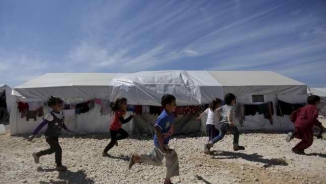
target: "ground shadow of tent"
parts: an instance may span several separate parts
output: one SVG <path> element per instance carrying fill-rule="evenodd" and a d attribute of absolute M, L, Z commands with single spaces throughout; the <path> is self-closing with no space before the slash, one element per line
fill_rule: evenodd
<path fill-rule="evenodd" d="M 86 172 L 82 170 L 76 171 L 78 172 L 73 172 L 68 170 L 68 171 L 63 172 L 59 172 L 58 176 L 58 180 L 59 179 L 64 181 L 58 181 L 52 180 L 48 182 L 45 182 L 41 181 L 40 184 L 45 184 L 49 183 L 56 184 L 68 184 L 66 183 L 73 184 L 81 184 L 79 183 L 88 184 L 94 184 L 95 182 L 95 181 L 89 178 L 86 177 L 88 176 L 84 173 Z M 44 170 L 50 172 L 51 169 L 46 169 Z"/>
<path fill-rule="evenodd" d="M 271 159 L 263 158 L 263 156 L 256 153 L 252 154 L 248 154 L 236 152 L 221 151 L 223 152 L 216 153 L 213 153 L 219 157 L 213 157 L 213 159 L 232 159 L 241 158 L 252 162 L 256 162 L 263 163 L 265 168 L 267 168 L 273 166 L 286 166 L 289 164 L 283 159 Z"/>

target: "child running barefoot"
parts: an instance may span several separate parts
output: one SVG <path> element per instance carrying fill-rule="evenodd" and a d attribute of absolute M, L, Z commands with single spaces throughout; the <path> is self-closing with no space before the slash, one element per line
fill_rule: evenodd
<path fill-rule="evenodd" d="M 171 177 L 179 176 L 179 166 L 177 153 L 172 149 L 169 148 L 168 145 L 170 138 L 174 131 L 173 120 L 174 122 L 174 117 L 173 112 L 175 112 L 176 106 L 176 99 L 174 96 L 166 94 L 161 98 L 161 103 L 164 109 L 158 118 L 156 123 L 154 127 L 155 129 L 154 142 L 154 146 L 150 153 L 141 155 L 133 154 L 130 159 L 129 169 L 136 163 L 143 163 L 151 165 L 161 165 L 164 157 L 167 160 L 165 165 L 167 169 L 164 184 L 171 184 Z"/>
<path fill-rule="evenodd" d="M 305 154 L 304 150 L 308 148 L 312 145 L 313 141 L 313 135 L 314 137 L 313 128 L 314 126 L 318 126 L 321 130 L 319 137 L 325 128 L 322 125 L 318 120 L 318 110 L 317 106 L 319 105 L 320 101 L 320 97 L 315 95 L 312 95 L 307 98 L 308 105 L 295 111 L 291 114 L 291 120 L 295 122 L 295 132 L 293 133 L 289 133 L 286 138 L 287 142 L 288 142 L 295 137 L 296 138 L 301 139 L 301 143 L 300 141 L 293 149 L 292 147 L 292 152 L 296 153 L 297 154 Z"/>
<path fill-rule="evenodd" d="M 106 147 L 103 152 L 103 156 L 109 156 L 109 154 L 107 153 L 110 149 L 114 147 L 114 145 L 118 146 L 118 140 L 126 139 L 129 135 L 123 128 L 122 130 L 122 125 L 129 122 L 129 121 L 135 116 L 131 115 L 126 119 L 124 119 L 124 117 L 127 111 L 127 99 L 125 98 L 118 98 L 112 107 L 112 112 L 116 113 L 115 114 L 114 118 L 110 125 L 110 130 L 111 140 L 109 144 Z"/>
<path fill-rule="evenodd" d="M 39 163 L 39 159 L 41 156 L 55 153 L 55 160 L 57 165 L 56 168 L 59 171 L 66 171 L 67 167 L 63 166 L 61 161 L 62 159 L 62 150 L 60 145 L 58 139 L 61 134 L 61 130 L 62 128 L 69 132 L 70 132 L 67 128 L 64 123 L 64 117 L 62 111 L 61 112 L 63 105 L 63 100 L 59 98 L 51 96 L 48 100 L 48 105 L 51 109 L 52 107 L 52 112 L 48 113 L 43 120 L 34 131 L 32 135 L 27 139 L 30 141 L 34 140 L 33 139 L 44 126 L 47 125 L 47 128 L 45 132 L 46 142 L 49 144 L 50 148 L 46 150 L 45 150 L 35 153 L 32 154 L 34 158 L 35 163 Z"/>
<path fill-rule="evenodd" d="M 219 134 L 219 130 L 216 128 L 219 125 L 220 113 L 218 108 L 220 107 L 222 101 L 220 99 L 216 98 L 212 100 L 213 101 L 209 104 L 209 108 L 208 108 L 202 113 L 200 115 L 196 120 L 200 120 L 203 115 L 206 114 L 207 114 L 206 128 L 206 133 L 208 136 L 208 141 L 210 141 L 216 136 Z"/>
<path fill-rule="evenodd" d="M 245 149 L 243 146 L 239 146 L 238 141 L 239 143 L 239 132 L 233 121 L 234 117 L 234 107 L 233 107 L 236 102 L 236 98 L 234 94 L 228 93 L 224 98 L 226 105 L 222 106 L 220 109 L 222 119 L 220 122 L 219 135 L 215 137 L 207 144 L 205 144 L 205 151 L 204 149 L 205 154 L 210 154 L 210 150 L 213 145 L 217 142 L 223 139 L 226 133 L 230 132 L 234 135 L 233 146 L 234 151 L 244 150 Z"/>

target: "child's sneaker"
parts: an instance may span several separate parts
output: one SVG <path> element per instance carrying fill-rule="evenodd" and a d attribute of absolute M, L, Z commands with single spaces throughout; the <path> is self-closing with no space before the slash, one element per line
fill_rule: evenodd
<path fill-rule="evenodd" d="M 302 150 L 300 150 L 292 149 L 292 152 L 296 154 L 303 155 L 305 155 L 305 152 Z"/>
<path fill-rule="evenodd" d="M 37 165 L 39 162 L 39 157 L 35 154 L 37 153 L 33 153 L 32 155 L 34 159 L 34 161 Z"/>
<path fill-rule="evenodd" d="M 210 145 L 209 144 L 205 144 L 204 149 L 204 153 L 206 154 L 210 154 L 211 153 L 210 150 Z"/>
<path fill-rule="evenodd" d="M 129 168 L 130 170 L 135 163 L 134 159 L 134 155 L 132 154 L 130 157 L 129 164 Z"/>
<path fill-rule="evenodd" d="M 110 156 L 107 152 L 103 152 L 102 155 L 104 157 L 109 157 Z"/>
<path fill-rule="evenodd" d="M 245 147 L 241 146 L 235 146 L 233 147 L 234 151 L 246 150 L 245 149 Z"/>
<path fill-rule="evenodd" d="M 58 171 L 67 171 L 67 167 L 65 166 L 64 166 L 60 165 L 62 166 L 57 166 L 56 169 Z"/>
<path fill-rule="evenodd" d="M 291 132 L 289 132 L 286 137 L 286 142 L 290 142 L 293 138 L 293 133 Z"/>

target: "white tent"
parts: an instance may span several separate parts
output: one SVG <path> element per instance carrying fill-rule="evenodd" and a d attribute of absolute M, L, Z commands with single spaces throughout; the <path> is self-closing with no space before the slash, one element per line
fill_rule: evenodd
<path fill-rule="evenodd" d="M 62 98 L 68 103 L 76 103 L 95 98 L 99 98 L 113 101 L 118 97 L 126 97 L 130 105 L 148 105 L 159 106 L 162 95 L 168 93 L 173 94 L 177 99 L 177 104 L 181 106 L 205 104 L 209 103 L 212 98 L 221 98 L 227 93 L 231 92 L 235 94 L 239 103 L 253 104 L 252 99 L 252 95 L 263 95 L 266 103 L 270 101 L 275 102 L 276 97 L 281 100 L 291 103 L 300 103 L 305 102 L 307 94 L 307 85 L 272 72 L 266 72 L 206 71 L 149 71 L 126 74 L 76 73 L 46 74 L 15 88 L 12 94 L 20 101 L 31 102 L 44 101 L 51 95 L 57 96 Z M 107 132 L 111 116 L 100 116 L 100 106 L 96 105 L 94 110 L 82 115 L 76 115 L 75 120 L 67 125 L 75 130 L 81 132 Z M 275 117 L 275 121 L 274 125 L 269 125 L 263 117 L 258 116 L 248 117 L 243 128 L 251 130 L 263 129 L 270 130 L 281 130 L 292 129 L 293 126 L 288 117 Z M 10 121 L 12 134 L 31 133 L 41 119 L 37 121 L 26 121 L 20 117 L 16 107 L 13 107 Z M 178 133 L 193 133 L 203 130 L 204 122 L 202 127 L 193 118 L 185 117 L 180 117 L 176 122 L 183 122 L 177 124 L 180 130 Z M 145 126 L 152 127 L 147 123 L 154 124 L 156 116 L 149 115 L 145 117 L 136 118 L 133 122 L 123 126 L 130 132 L 141 130 L 149 133 L 150 129 L 136 128 Z"/>
<path fill-rule="evenodd" d="M 210 73 L 223 87 L 223 94 L 232 93 L 237 96 L 237 103 L 246 104 L 259 104 L 267 102 L 273 102 L 274 107 L 274 111 L 277 111 L 275 106 L 277 99 L 290 103 L 305 103 L 307 96 L 307 86 L 302 83 L 276 73 L 267 71 L 211 71 Z M 239 129 L 254 130 L 261 129 L 271 131 L 284 131 L 293 129 L 293 123 L 290 122 L 289 117 L 290 116 L 278 117 L 275 112 L 273 117 L 274 123 L 272 126 L 268 120 L 261 115 L 256 114 L 255 116 L 246 116 L 246 121 L 244 122 L 244 126 Z M 253 102 L 253 95 L 263 95 L 264 102 Z"/>
<path fill-rule="evenodd" d="M 310 88 L 310 93 L 314 94 L 312 95 L 317 95 L 321 97 L 321 102 L 319 110 L 319 114 L 322 115 L 326 116 L 326 88 Z"/>

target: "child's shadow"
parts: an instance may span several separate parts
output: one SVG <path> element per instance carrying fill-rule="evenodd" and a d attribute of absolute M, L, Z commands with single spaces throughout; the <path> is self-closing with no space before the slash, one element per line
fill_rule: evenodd
<path fill-rule="evenodd" d="M 265 168 L 267 168 L 273 166 L 286 166 L 289 164 L 283 159 L 271 159 L 263 158 L 263 156 L 256 153 L 252 154 L 248 154 L 236 152 L 221 151 L 223 152 L 215 153 L 215 151 L 213 155 L 218 156 L 224 156 L 222 157 L 213 158 L 214 159 L 233 159 L 240 158 L 253 162 L 258 162 L 263 163 Z"/>
<path fill-rule="evenodd" d="M 95 182 L 95 181 L 89 178 L 87 178 L 87 176 L 83 170 L 80 170 L 76 172 L 73 172 L 68 170 L 63 172 L 58 172 L 58 179 L 62 180 L 64 181 L 59 181 L 51 180 L 50 179 L 50 183 L 55 184 L 65 184 L 69 183 L 70 184 L 81 184 L 79 183 L 88 184 L 94 184 Z M 38 167 L 38 171 L 41 172 L 50 172 L 57 171 L 54 169 L 39 169 Z M 41 181 L 40 184 L 47 184 L 48 182 Z"/>
<path fill-rule="evenodd" d="M 318 153 L 310 153 L 305 155 L 310 156 L 317 156 L 321 157 L 326 158 L 326 154 Z"/>
<path fill-rule="evenodd" d="M 114 159 L 121 160 L 129 162 L 130 158 L 130 156 L 123 155 L 117 156 L 108 155 L 107 157 L 111 159 Z"/>

